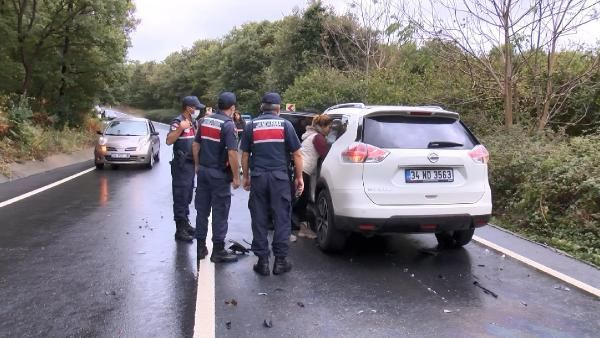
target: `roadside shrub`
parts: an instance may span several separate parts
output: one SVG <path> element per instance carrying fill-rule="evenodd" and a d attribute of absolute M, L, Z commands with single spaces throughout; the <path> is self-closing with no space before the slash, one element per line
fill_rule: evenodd
<path fill-rule="evenodd" d="M 560 134 L 550 134 L 530 136 L 524 131 L 516 129 L 512 131 L 488 136 L 483 139 L 491 154 L 490 169 L 490 182 L 492 186 L 494 201 L 494 211 L 504 226 L 525 234 L 541 242 L 546 243 L 600 266 L 600 157 L 597 152 L 600 147 L 600 135 L 568 138 Z"/>

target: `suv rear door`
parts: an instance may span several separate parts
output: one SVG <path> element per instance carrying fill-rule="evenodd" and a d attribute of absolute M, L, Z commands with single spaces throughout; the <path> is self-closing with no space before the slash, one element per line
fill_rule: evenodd
<path fill-rule="evenodd" d="M 487 165 L 473 161 L 469 154 L 478 143 L 469 131 L 458 119 L 458 115 L 441 115 L 422 113 L 377 112 L 365 116 L 363 122 L 363 142 L 388 151 L 389 155 L 379 163 L 364 163 L 363 178 L 365 193 L 377 205 L 408 205 L 474 203 L 482 199 L 487 181 Z"/>

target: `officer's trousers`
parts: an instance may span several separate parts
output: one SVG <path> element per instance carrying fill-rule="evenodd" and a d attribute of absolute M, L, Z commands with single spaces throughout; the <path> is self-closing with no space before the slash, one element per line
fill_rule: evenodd
<path fill-rule="evenodd" d="M 256 174 L 251 177 L 251 184 L 249 206 L 252 219 L 252 228 L 253 234 L 252 249 L 256 256 L 269 256 L 268 234 L 269 210 L 271 210 L 275 229 L 273 237 L 272 246 L 274 256 L 280 256 L 285 257 L 288 255 L 289 239 L 291 232 L 291 190 L 289 178 L 286 172 L 280 171 L 262 173 L 256 176 Z"/>
<path fill-rule="evenodd" d="M 193 196 L 195 169 L 194 163 L 190 161 L 179 161 L 174 159 L 171 162 L 172 190 L 173 200 L 173 212 L 175 221 L 183 220 L 187 220 L 189 213 L 189 206 L 192 201 Z"/>
<path fill-rule="evenodd" d="M 230 182 L 225 172 L 219 169 L 207 168 L 201 166 L 197 178 L 197 184 L 195 200 L 195 205 L 197 212 L 195 238 L 201 241 L 205 241 L 207 236 L 208 228 L 208 218 L 212 210 L 212 242 L 215 244 L 224 244 L 225 239 L 228 229 L 228 219 L 231 201 L 231 193 Z"/>

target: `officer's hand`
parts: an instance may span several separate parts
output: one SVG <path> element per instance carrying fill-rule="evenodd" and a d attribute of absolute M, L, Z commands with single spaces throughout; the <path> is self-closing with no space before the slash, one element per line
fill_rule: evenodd
<path fill-rule="evenodd" d="M 185 129 L 183 130 L 190 128 L 191 125 L 189 121 L 185 120 L 183 120 L 180 124 L 180 128 Z"/>
<path fill-rule="evenodd" d="M 302 176 L 295 179 L 296 194 L 301 195 L 304 189 L 304 184 Z"/>
<path fill-rule="evenodd" d="M 239 177 L 234 177 L 233 180 L 232 184 L 231 184 L 234 190 L 240 187 L 240 181 Z"/>
<path fill-rule="evenodd" d="M 251 181 L 250 177 L 246 177 L 248 178 L 244 178 L 244 182 L 243 186 L 244 190 L 249 191 L 250 189 Z"/>

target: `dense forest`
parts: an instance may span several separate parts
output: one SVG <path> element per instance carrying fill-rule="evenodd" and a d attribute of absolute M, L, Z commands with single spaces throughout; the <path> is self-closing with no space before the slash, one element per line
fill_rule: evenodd
<path fill-rule="evenodd" d="M 136 24 L 133 4 L 127 0 L 0 0 L 0 139 L 3 144 L 21 144 L 26 150 L 41 142 L 31 141 L 31 126 L 58 129 L 81 126 L 95 103 L 127 105 L 161 114 L 148 116 L 168 119 L 177 111 L 181 96 L 196 95 L 206 104 L 214 105 L 218 93 L 225 90 L 236 92 L 240 110 L 256 115 L 261 93 L 273 90 L 281 92 L 285 103 L 295 103 L 298 110 L 321 110 L 340 102 L 363 102 L 369 104 L 413 104 L 438 105 L 457 112 L 491 152 L 490 177 L 494 195 L 495 222 L 600 265 L 600 114 L 600 44 L 583 43 L 585 28 L 598 23 L 600 0 L 432 0 L 425 2 L 402 0 L 350 0 L 348 13 L 340 13 L 318 1 L 312 1 L 279 20 L 248 23 L 233 29 L 221 39 L 200 40 L 158 62 L 125 61 L 129 34 Z M 0 153 L 11 147 L 0 147 Z"/>

